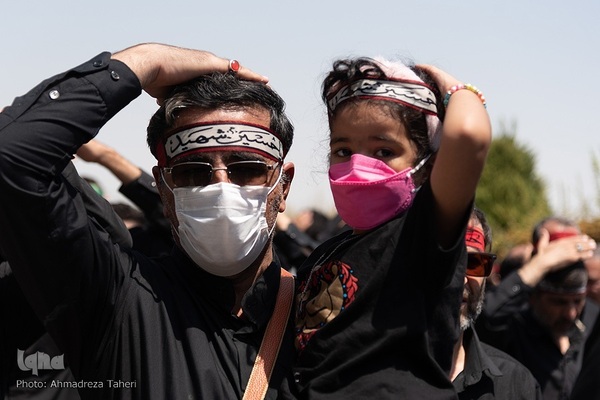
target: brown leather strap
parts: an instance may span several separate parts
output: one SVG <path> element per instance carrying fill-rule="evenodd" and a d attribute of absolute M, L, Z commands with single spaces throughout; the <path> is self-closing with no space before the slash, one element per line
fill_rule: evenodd
<path fill-rule="evenodd" d="M 280 285 L 273 314 L 268 324 L 252 371 L 242 400 L 260 400 L 264 399 L 268 388 L 268 384 L 282 341 L 289 317 L 294 295 L 294 277 L 287 271 L 281 268 L 280 281 Z"/>

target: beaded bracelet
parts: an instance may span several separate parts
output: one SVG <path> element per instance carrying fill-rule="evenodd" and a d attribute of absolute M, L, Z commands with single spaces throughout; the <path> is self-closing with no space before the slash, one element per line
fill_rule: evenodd
<path fill-rule="evenodd" d="M 443 100 L 444 107 L 447 107 L 449 101 L 452 94 L 459 90 L 465 89 L 470 91 L 476 94 L 481 100 L 484 107 L 487 108 L 487 103 L 485 98 L 482 92 L 478 88 L 468 83 L 466 84 L 460 84 L 452 86 L 447 92 Z"/>

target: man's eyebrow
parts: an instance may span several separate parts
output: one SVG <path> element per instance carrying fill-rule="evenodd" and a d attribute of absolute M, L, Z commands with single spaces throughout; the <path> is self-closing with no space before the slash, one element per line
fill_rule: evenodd
<path fill-rule="evenodd" d="M 204 153 L 198 153 L 190 155 L 188 155 L 179 159 L 177 163 L 194 162 L 203 162 L 212 163 L 215 159 L 214 155 L 210 153 L 206 152 Z"/>
<path fill-rule="evenodd" d="M 264 157 L 256 153 L 252 152 L 232 152 L 226 156 L 223 157 L 224 160 L 229 161 L 242 161 L 246 160 L 257 161 L 267 161 Z"/>

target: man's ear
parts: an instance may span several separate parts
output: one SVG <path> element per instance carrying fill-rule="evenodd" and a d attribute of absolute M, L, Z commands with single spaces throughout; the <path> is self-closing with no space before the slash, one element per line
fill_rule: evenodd
<path fill-rule="evenodd" d="M 152 168 L 152 173 L 154 177 L 159 195 L 163 204 L 163 214 L 170 220 L 170 214 L 168 208 L 170 204 L 172 204 L 173 199 L 172 197 L 172 193 L 167 189 L 163 179 L 162 180 L 162 176 L 159 165 Z"/>
<path fill-rule="evenodd" d="M 164 182 L 163 183 L 162 177 L 159 166 L 153 166 L 152 171 L 153 176 L 156 183 L 156 186 L 162 198 L 162 186 Z"/>
<path fill-rule="evenodd" d="M 161 181 L 160 167 L 156 166 L 153 166 L 152 169 L 152 173 L 156 183 L 157 183 L 158 186 L 160 179 Z"/>
<path fill-rule="evenodd" d="M 294 176 L 295 171 L 295 167 L 292 162 L 288 162 L 283 164 L 282 168 L 283 168 L 282 178 L 283 182 L 283 188 L 282 199 L 279 206 L 279 212 L 281 213 L 285 211 L 286 207 L 286 200 L 291 188 L 291 184 Z"/>

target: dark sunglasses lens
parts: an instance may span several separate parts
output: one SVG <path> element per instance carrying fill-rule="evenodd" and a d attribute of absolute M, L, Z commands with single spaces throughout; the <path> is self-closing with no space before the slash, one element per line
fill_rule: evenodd
<path fill-rule="evenodd" d="M 253 185 L 262 185 L 267 181 L 268 173 L 268 169 L 267 165 L 261 162 L 236 162 L 228 165 L 229 177 L 232 183 L 240 186 Z"/>
<path fill-rule="evenodd" d="M 468 258 L 466 275 L 470 276 L 479 277 L 487 277 L 491 274 L 495 258 L 495 255 L 486 253 L 468 253 Z"/>
<path fill-rule="evenodd" d="M 212 167 L 210 165 L 198 164 L 181 164 L 173 166 L 171 174 L 174 187 L 206 186 L 210 183 Z"/>

